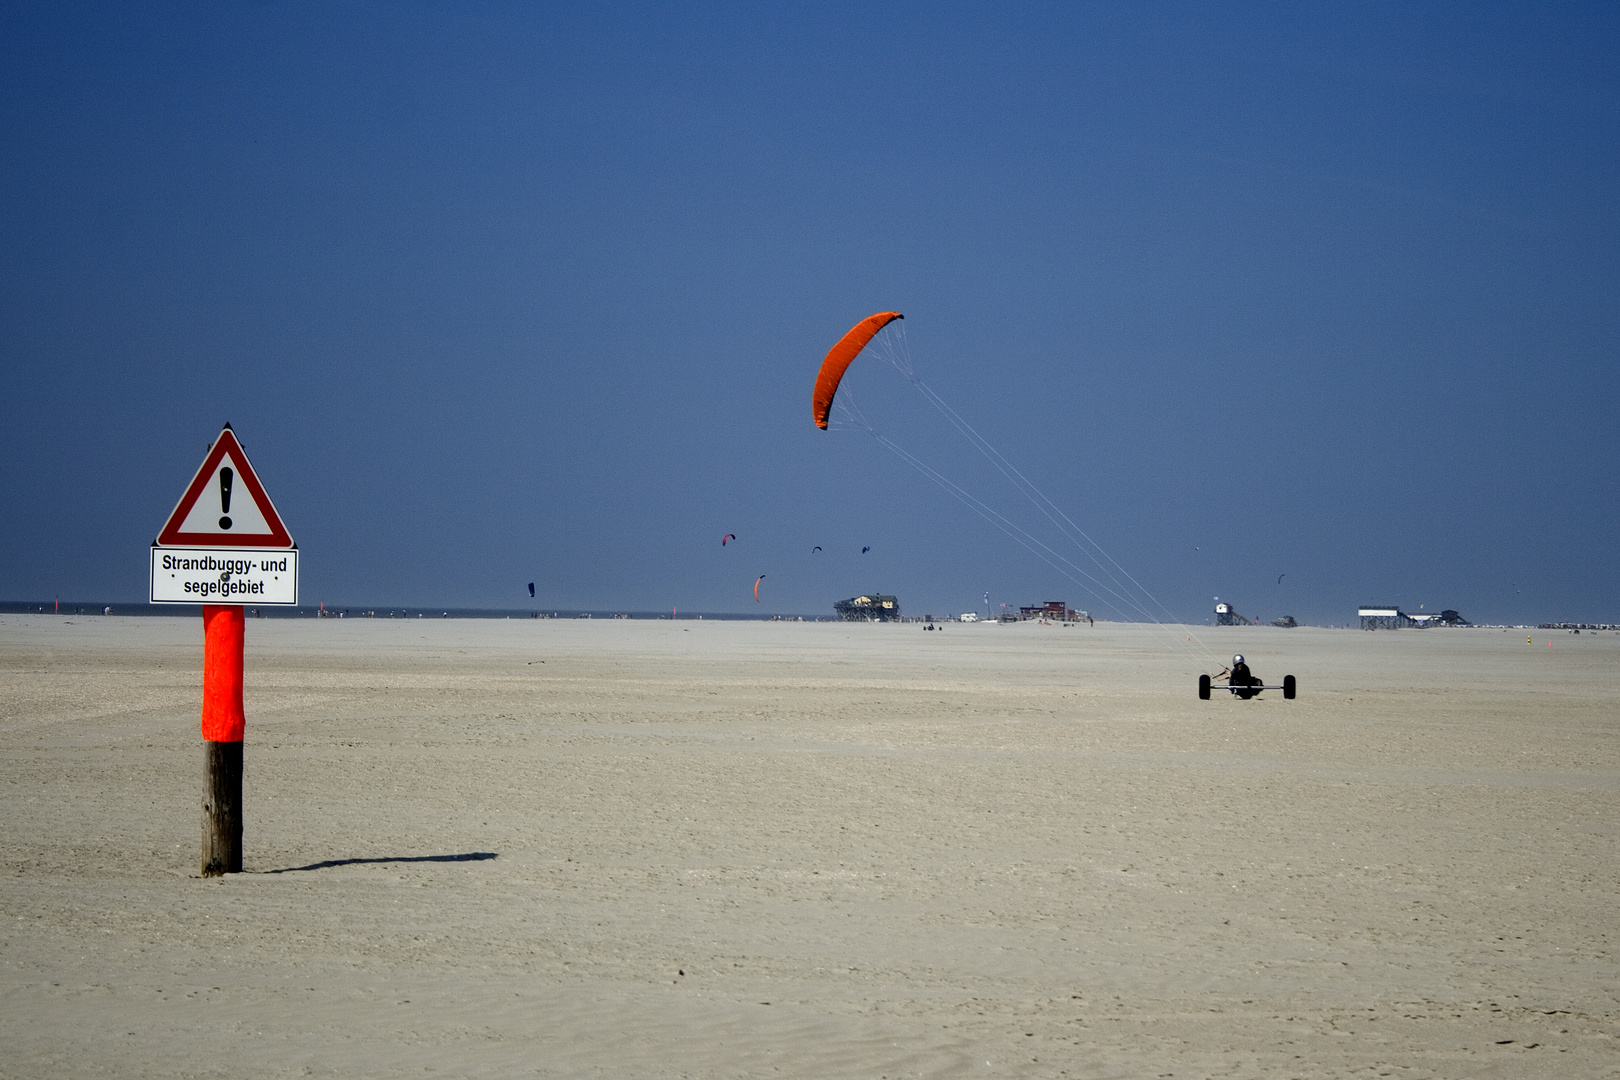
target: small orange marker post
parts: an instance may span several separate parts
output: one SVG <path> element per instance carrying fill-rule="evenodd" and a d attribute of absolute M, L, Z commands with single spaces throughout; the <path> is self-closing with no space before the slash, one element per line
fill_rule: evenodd
<path fill-rule="evenodd" d="M 205 751 L 205 786 L 203 803 L 201 873 L 206 877 L 242 872 L 242 799 L 243 755 L 245 716 L 243 704 L 245 625 L 243 605 L 205 605 L 203 609 L 204 634 L 204 660 L 201 728 Z"/>

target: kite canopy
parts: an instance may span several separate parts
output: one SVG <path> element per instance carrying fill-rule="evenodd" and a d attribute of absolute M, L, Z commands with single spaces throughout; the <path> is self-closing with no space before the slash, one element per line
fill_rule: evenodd
<path fill-rule="evenodd" d="M 735 534 L 724 534 L 721 541 L 722 546 L 726 546 L 729 540 L 736 538 Z"/>
<path fill-rule="evenodd" d="M 853 327 L 828 353 L 822 365 L 816 381 L 813 396 L 813 417 L 818 428 L 826 429 L 834 397 L 846 369 L 877 333 L 894 320 L 904 318 L 899 312 L 880 312 L 864 319 Z"/>

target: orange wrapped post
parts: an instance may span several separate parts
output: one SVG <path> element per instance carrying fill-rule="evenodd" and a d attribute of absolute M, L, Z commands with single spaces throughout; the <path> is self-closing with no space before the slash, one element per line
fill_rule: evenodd
<path fill-rule="evenodd" d="M 245 613 L 242 605 L 205 605 L 203 611 L 205 642 L 202 716 L 202 737 L 209 742 L 243 742 L 245 728 L 245 717 L 243 708 Z"/>
<path fill-rule="evenodd" d="M 204 605 L 205 642 L 201 725 L 205 751 L 205 783 L 201 861 L 203 877 L 242 871 L 242 783 L 245 718 L 243 704 L 245 613 L 242 605 Z"/>

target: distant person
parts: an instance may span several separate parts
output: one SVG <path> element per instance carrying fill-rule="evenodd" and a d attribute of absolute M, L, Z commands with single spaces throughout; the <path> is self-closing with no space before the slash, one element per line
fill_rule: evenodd
<path fill-rule="evenodd" d="M 1262 680 L 1253 674 L 1241 653 L 1233 657 L 1232 665 L 1213 677 L 1217 679 L 1226 676 L 1229 689 L 1241 699 L 1247 700 L 1261 692 L 1254 688 L 1263 685 Z"/>

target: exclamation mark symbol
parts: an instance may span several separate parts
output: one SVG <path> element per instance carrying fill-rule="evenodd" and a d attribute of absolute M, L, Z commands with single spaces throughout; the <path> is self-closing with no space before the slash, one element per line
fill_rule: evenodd
<path fill-rule="evenodd" d="M 229 513 L 234 475 L 232 469 L 227 467 L 221 469 L 219 473 L 219 479 L 221 506 L 223 513 L 218 522 L 219 526 L 222 530 L 228 530 L 233 526 Z"/>

